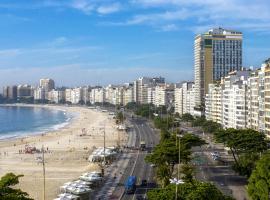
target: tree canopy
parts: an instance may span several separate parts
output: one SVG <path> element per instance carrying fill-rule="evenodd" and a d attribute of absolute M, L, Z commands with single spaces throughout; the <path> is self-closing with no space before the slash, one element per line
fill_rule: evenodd
<path fill-rule="evenodd" d="M 209 183 L 202 182 L 196 181 L 191 182 L 193 183 L 186 183 L 178 185 L 178 200 L 233 200 L 233 198 L 223 195 L 213 184 Z M 153 189 L 147 192 L 147 198 L 150 200 L 170 200 L 175 199 L 175 189 L 176 185 L 175 184 L 171 184 L 161 189 Z"/>
<path fill-rule="evenodd" d="M 230 128 L 225 130 L 219 130 L 214 134 L 216 141 L 222 143 L 229 148 L 233 156 L 235 162 L 234 169 L 240 173 L 241 175 L 245 175 L 249 177 L 251 173 L 254 168 L 254 164 L 258 158 L 258 155 L 266 150 L 267 150 L 268 141 L 266 139 L 265 134 L 251 129 L 241 129 L 237 130 L 237 129 Z"/>
<path fill-rule="evenodd" d="M 257 161 L 256 167 L 253 171 L 248 181 L 248 193 L 252 199 L 253 200 L 267 200 L 269 199 L 270 185 L 270 153 L 268 152 L 264 154 L 258 162 Z"/>
<path fill-rule="evenodd" d="M 13 186 L 17 185 L 19 182 L 19 178 L 23 176 L 24 175 L 16 175 L 12 173 L 7 173 L 7 174 L 3 176 L 0 180 L 0 199 L 3 200 L 32 200 L 27 193 L 22 191 L 19 189 L 14 189 Z"/>
<path fill-rule="evenodd" d="M 176 134 L 169 134 L 169 132 L 164 131 L 163 130 L 161 135 L 166 135 L 161 137 L 160 143 L 156 146 L 151 154 L 146 156 L 146 162 L 148 162 L 156 165 L 156 169 L 157 175 L 159 179 L 162 183 L 163 187 L 168 183 L 169 178 L 171 178 L 175 164 L 179 163 L 179 140 L 180 142 L 180 162 L 183 163 L 187 163 L 191 160 L 190 155 L 191 157 L 191 148 L 194 146 L 200 146 L 206 144 L 204 140 L 203 140 L 197 136 L 192 134 L 184 134 L 181 138 L 181 139 L 176 136 Z M 163 174 L 163 176 L 160 175 Z"/>

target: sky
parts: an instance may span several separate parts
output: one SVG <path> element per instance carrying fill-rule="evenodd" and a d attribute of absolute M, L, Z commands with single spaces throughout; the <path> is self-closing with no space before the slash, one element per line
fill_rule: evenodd
<path fill-rule="evenodd" d="M 259 67 L 264 60 L 270 56 L 270 5 L 269 0 L 0 0 L 0 86 L 20 83 L 37 84 L 39 79 L 43 77 L 53 78 L 58 86 L 101 85 L 129 82 L 141 76 L 164 76 L 168 82 L 179 82 L 183 80 L 193 80 L 193 47 L 195 34 L 206 32 L 209 28 L 220 27 L 242 31 L 244 35 L 243 46 L 243 66 L 250 66 Z"/>

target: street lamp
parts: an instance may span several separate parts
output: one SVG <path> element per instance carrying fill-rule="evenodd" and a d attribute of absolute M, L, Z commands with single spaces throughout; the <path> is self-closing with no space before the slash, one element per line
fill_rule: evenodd
<path fill-rule="evenodd" d="M 178 196 L 178 184 L 182 184 L 184 183 L 180 178 L 180 172 L 181 156 L 180 152 L 181 150 L 181 139 L 182 135 L 177 136 L 177 133 L 176 135 L 176 147 L 177 145 L 177 140 L 179 144 L 178 147 L 178 160 L 177 175 L 177 180 L 175 177 L 175 180 L 179 181 L 177 182 L 176 183 L 176 194 L 175 199 L 177 200 Z M 179 141 L 177 138 L 177 137 L 179 137 Z"/>
<path fill-rule="evenodd" d="M 178 179 L 174 178 L 175 179 L 170 179 L 170 183 L 172 184 L 176 184 L 176 194 L 175 199 L 177 200 L 178 196 L 177 191 L 178 193 L 178 185 L 180 184 L 184 184 L 184 181 L 182 179 Z"/>

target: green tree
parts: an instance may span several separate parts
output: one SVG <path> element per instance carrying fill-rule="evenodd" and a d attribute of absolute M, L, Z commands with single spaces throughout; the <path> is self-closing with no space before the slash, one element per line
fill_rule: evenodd
<path fill-rule="evenodd" d="M 268 200 L 270 195 L 270 153 L 268 152 L 262 156 L 260 160 L 256 163 L 256 167 L 253 171 L 248 181 L 248 193 L 252 200 Z"/>
<path fill-rule="evenodd" d="M 160 142 L 154 149 L 152 153 L 145 158 L 146 162 L 151 163 L 156 165 L 156 170 L 159 175 L 157 174 L 162 183 L 163 187 L 165 186 L 165 183 L 169 183 L 168 182 L 164 180 L 168 180 L 172 176 L 175 164 L 179 163 L 179 152 L 178 139 L 180 142 L 180 158 L 181 163 L 188 163 L 191 159 L 191 148 L 195 146 L 200 146 L 205 144 L 205 141 L 200 138 L 199 137 L 192 134 L 184 134 L 181 138 L 181 140 L 178 136 L 176 139 L 176 135 L 168 134 L 168 132 L 163 130 L 162 133 L 163 137 L 162 135 Z M 161 173 L 163 176 L 162 180 L 161 178 Z M 165 170 L 166 168 L 166 172 L 165 174 Z"/>
<path fill-rule="evenodd" d="M 118 112 L 116 116 L 116 123 L 118 124 L 122 124 L 124 122 L 125 118 L 122 112 Z"/>
<path fill-rule="evenodd" d="M 209 183 L 202 182 L 196 181 L 191 182 L 193 183 L 186 183 L 178 185 L 178 196 L 177 200 L 233 200 L 233 198 L 223 195 L 213 184 Z M 148 191 L 147 194 L 147 198 L 150 200 L 171 200 L 175 199 L 175 187 L 177 187 L 173 184 L 171 184 L 161 189 L 153 189 Z"/>
<path fill-rule="evenodd" d="M 231 129 L 222 130 L 218 130 L 218 131 L 214 133 L 216 141 L 222 143 L 229 148 L 233 156 L 235 162 L 234 167 L 234 169 L 243 175 L 249 176 L 254 166 L 248 159 L 252 158 L 252 162 L 256 163 L 255 162 L 258 157 L 257 155 L 267 150 L 267 142 L 268 142 L 265 137 L 265 134 L 251 129 L 243 129 L 239 130 L 230 128 Z M 247 159 L 245 158 L 250 157 Z"/>
<path fill-rule="evenodd" d="M 195 118 L 192 122 L 192 125 L 193 127 L 202 126 L 206 121 L 205 117 L 199 117 Z"/>
<path fill-rule="evenodd" d="M 193 182 L 194 168 L 191 164 L 183 164 L 181 167 L 180 173 L 183 174 L 182 180 L 186 183 L 189 183 Z"/>
<path fill-rule="evenodd" d="M 31 200 L 31 199 L 27 193 L 22 191 L 19 189 L 14 189 L 13 186 L 17 185 L 19 182 L 19 178 L 23 176 L 24 175 L 16 175 L 12 173 L 7 173 L 7 174 L 0 178 L 0 199 L 3 200 Z"/>
<path fill-rule="evenodd" d="M 182 120 L 182 121 L 186 122 L 190 122 L 194 120 L 194 118 L 191 114 L 187 113 L 186 113 L 184 114 L 183 114 L 181 118 Z"/>
<path fill-rule="evenodd" d="M 222 129 L 222 126 L 218 123 L 212 121 L 206 120 L 203 124 L 202 122 L 202 127 L 204 131 L 209 133 L 213 133 L 217 132 L 217 131 Z"/>

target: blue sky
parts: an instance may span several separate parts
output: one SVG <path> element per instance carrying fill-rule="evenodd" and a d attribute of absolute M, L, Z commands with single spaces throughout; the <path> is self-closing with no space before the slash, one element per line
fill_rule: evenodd
<path fill-rule="evenodd" d="M 159 0 L 47 0 L 0 0 L 0 85 L 20 83 L 36 83 L 40 77 L 50 77 L 56 80 L 57 85 L 77 86 L 75 85 L 119 83 L 130 81 L 140 76 L 164 76 L 169 82 L 176 82 L 193 79 L 193 44 L 194 36 L 198 33 L 204 32 L 213 27 L 221 27 L 239 30 L 244 33 L 244 66 L 260 66 L 263 60 L 270 57 L 270 4 L 268 0 Z"/>

